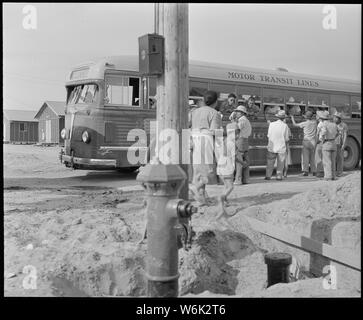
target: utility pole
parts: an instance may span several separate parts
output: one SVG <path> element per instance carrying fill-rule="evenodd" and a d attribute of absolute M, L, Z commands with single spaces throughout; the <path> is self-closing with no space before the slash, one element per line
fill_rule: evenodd
<path fill-rule="evenodd" d="M 178 235 L 176 227 L 179 223 L 187 221 L 198 210 L 187 201 L 188 195 L 187 165 L 182 165 L 182 159 L 189 158 L 189 151 L 182 143 L 182 129 L 187 128 L 187 118 L 189 109 L 188 102 L 189 89 L 188 84 L 188 4 L 182 3 L 161 3 L 155 5 L 155 34 L 139 38 L 140 69 L 146 66 L 144 74 L 154 74 L 157 65 L 157 105 L 156 158 L 144 167 L 137 176 L 137 180 L 141 182 L 146 192 L 147 204 L 147 255 L 146 274 L 148 281 L 148 287 L 147 292 L 149 297 L 178 297 Z M 171 148 L 178 148 L 178 159 L 171 163 L 167 159 L 163 146 L 166 142 L 161 140 L 161 133 L 168 129 L 172 129 L 178 134 Z M 161 40 L 164 40 L 164 51 L 160 52 Z M 161 63 L 160 54 L 165 53 Z M 159 71 L 159 62 L 162 67 Z"/>
<path fill-rule="evenodd" d="M 173 129 L 178 132 L 179 140 L 179 164 L 187 176 L 187 180 L 180 192 L 180 197 L 188 201 L 188 165 L 183 163 L 182 158 L 188 158 L 189 151 L 186 145 L 183 146 L 182 135 L 182 129 L 187 128 L 189 106 L 188 102 L 189 92 L 189 64 L 188 9 L 188 4 L 184 3 L 155 3 L 155 32 L 165 38 L 165 45 L 164 74 L 157 78 L 157 138 L 162 130 L 167 129 Z M 160 145 L 157 143 L 158 151 Z"/>

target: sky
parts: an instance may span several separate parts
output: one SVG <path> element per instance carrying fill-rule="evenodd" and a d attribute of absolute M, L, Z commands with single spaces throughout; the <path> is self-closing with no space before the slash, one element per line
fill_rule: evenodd
<path fill-rule="evenodd" d="M 154 31 L 154 5 L 150 3 L 109 3 L 105 4 L 83 3 L 3 3 L 3 109 L 38 110 L 45 100 L 65 101 L 65 77 L 73 66 L 100 57 L 115 55 L 138 55 L 138 37 Z M 323 20 L 327 14 L 323 12 L 324 5 L 304 4 L 239 4 L 189 3 L 189 59 L 195 60 L 269 69 L 283 67 L 292 72 L 329 76 L 357 80 L 361 79 L 361 5 L 344 5 L 334 4 L 336 11 L 336 28 L 328 30 L 323 28 Z M 22 12 L 25 5 L 33 5 L 36 10 L 36 29 L 24 29 L 23 22 L 29 12 Z"/>

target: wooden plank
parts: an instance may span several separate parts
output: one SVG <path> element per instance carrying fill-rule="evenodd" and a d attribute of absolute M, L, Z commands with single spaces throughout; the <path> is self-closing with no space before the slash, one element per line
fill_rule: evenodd
<path fill-rule="evenodd" d="M 287 244 L 308 252 L 312 252 L 328 258 L 331 260 L 339 263 L 359 271 L 361 270 L 361 264 L 360 257 L 353 252 L 346 249 L 337 248 L 325 243 L 321 243 L 317 241 L 307 237 L 280 228 L 255 219 L 250 217 L 246 217 L 251 227 L 255 230 L 270 237 Z"/>

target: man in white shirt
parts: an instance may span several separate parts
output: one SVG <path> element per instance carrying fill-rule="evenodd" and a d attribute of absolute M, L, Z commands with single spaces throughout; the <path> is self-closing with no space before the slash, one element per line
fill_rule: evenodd
<path fill-rule="evenodd" d="M 279 110 L 275 117 L 278 119 L 275 121 L 270 123 L 267 136 L 268 137 L 267 156 L 267 160 L 266 175 L 265 180 L 270 180 L 272 175 L 273 170 L 275 161 L 277 159 L 276 180 L 282 180 L 283 169 L 286 157 L 287 147 L 287 143 L 289 140 L 289 130 L 287 124 L 283 121 L 286 117 L 286 114 L 284 110 Z"/>

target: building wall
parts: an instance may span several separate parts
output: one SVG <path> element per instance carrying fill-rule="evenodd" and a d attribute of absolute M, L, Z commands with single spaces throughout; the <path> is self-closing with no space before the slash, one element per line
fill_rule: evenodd
<path fill-rule="evenodd" d="M 10 137 L 9 141 L 11 142 L 15 142 L 34 143 L 38 142 L 38 122 L 28 122 L 12 121 L 10 124 Z M 24 130 L 20 130 L 22 126 L 24 126 Z"/>
<path fill-rule="evenodd" d="M 8 119 L 3 116 L 3 142 L 9 142 L 10 140 L 10 123 Z"/>
<path fill-rule="evenodd" d="M 64 122 L 64 117 L 58 118 L 60 117 L 52 111 L 47 105 L 46 107 L 41 114 L 40 114 L 38 118 L 39 122 L 39 142 L 44 143 L 46 143 L 46 126 L 47 120 L 50 120 L 51 136 L 51 138 L 50 143 L 54 143 L 58 144 L 60 143 L 64 143 L 60 136 L 60 132 L 64 127 L 59 121 L 63 118 L 63 124 Z"/>

